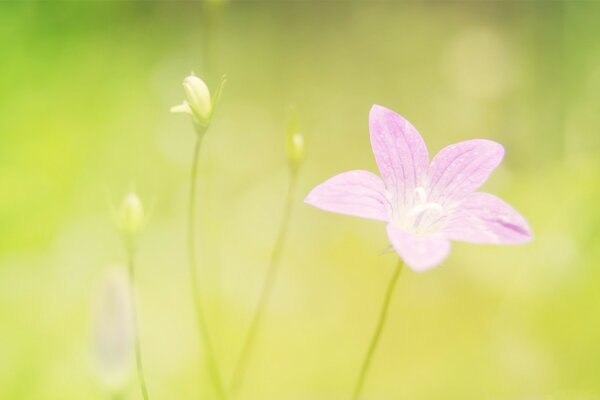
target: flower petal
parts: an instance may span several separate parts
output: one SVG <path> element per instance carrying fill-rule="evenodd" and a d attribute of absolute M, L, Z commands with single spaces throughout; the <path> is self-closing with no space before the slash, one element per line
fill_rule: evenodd
<path fill-rule="evenodd" d="M 477 243 L 516 244 L 528 242 L 532 239 L 532 232 L 526 220 L 508 204 L 499 198 L 491 194 L 481 192 L 477 192 L 470 195 L 460 203 L 457 209 L 450 218 L 449 222 L 444 229 L 444 233 L 449 239 Z"/>
<path fill-rule="evenodd" d="M 192 111 L 187 101 L 185 101 L 181 104 L 171 107 L 170 112 L 173 113 L 185 113 L 191 115 L 193 115 Z"/>
<path fill-rule="evenodd" d="M 400 204 L 406 204 L 412 201 L 414 189 L 421 185 L 422 179 L 426 177 L 429 160 L 428 150 L 420 134 L 408 121 L 398 114 L 388 109 L 375 104 L 370 110 L 370 136 L 372 148 L 376 161 L 386 187 Z"/>
<path fill-rule="evenodd" d="M 460 199 L 476 190 L 484 183 L 492 172 L 500 163 L 504 154 L 503 146 L 493 141 L 481 139 L 474 139 L 461 142 L 445 147 L 434 157 L 429 168 L 430 186 L 430 201 L 445 203 L 450 200 Z"/>
<path fill-rule="evenodd" d="M 407 265 L 413 270 L 417 272 L 425 271 L 439 265 L 448 255 L 450 250 L 450 241 L 442 235 L 418 235 L 407 232 L 395 227 L 391 224 L 388 224 L 387 229 L 388 236 L 395 250 Z"/>
<path fill-rule="evenodd" d="M 388 221 L 388 201 L 386 200 L 385 189 L 382 180 L 376 175 L 370 172 L 361 170 L 354 170 L 339 174 L 319 185 L 310 192 L 305 200 L 306 203 L 324 210 L 337 213 L 384 221 Z"/>

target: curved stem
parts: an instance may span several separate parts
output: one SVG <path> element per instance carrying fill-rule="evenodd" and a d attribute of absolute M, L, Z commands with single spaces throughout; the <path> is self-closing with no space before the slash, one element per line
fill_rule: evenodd
<path fill-rule="evenodd" d="M 230 392 L 232 399 L 236 395 L 241 388 L 250 357 L 256 337 L 260 328 L 265 311 L 268 307 L 274 284 L 278 274 L 281 256 L 286 236 L 293 203 L 293 194 L 297 179 L 297 170 L 292 170 L 290 183 L 288 189 L 285 201 L 283 214 L 277 238 L 274 245 L 260 295 L 258 304 L 236 365 L 234 371 Z"/>
<path fill-rule="evenodd" d="M 149 399 L 143 366 L 140 340 L 138 316 L 135 298 L 135 286 L 134 281 L 135 277 L 134 254 L 134 248 L 132 238 L 127 238 L 126 242 L 128 262 L 128 266 L 131 302 L 132 312 L 133 330 L 136 366 L 142 396 L 144 400 L 148 400 Z"/>
<path fill-rule="evenodd" d="M 214 350 L 207 325 L 203 307 L 203 302 L 198 282 L 198 277 L 196 265 L 195 244 L 195 223 L 196 183 L 200 152 L 203 135 L 198 134 L 195 146 L 192 164 L 189 201 L 188 242 L 190 279 L 194 305 L 197 322 L 200 333 L 200 345 L 205 351 L 205 361 L 218 399 L 226 399 L 226 395 L 223 386 L 222 381 L 215 357 Z"/>
<path fill-rule="evenodd" d="M 403 266 L 403 262 L 400 260 L 397 265 L 395 270 L 389 283 L 382 307 L 379 319 L 364 360 L 362 365 L 352 398 L 353 400 L 357 400 L 360 398 L 367 374 L 374 354 L 376 349 L 387 318 L 388 311 L 393 293 Z"/>

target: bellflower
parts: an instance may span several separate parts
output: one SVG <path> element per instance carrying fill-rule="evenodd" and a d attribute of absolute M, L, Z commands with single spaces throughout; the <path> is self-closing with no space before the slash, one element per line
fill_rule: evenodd
<path fill-rule="evenodd" d="M 427 148 L 419 132 L 403 117 L 382 106 L 374 105 L 370 112 L 370 136 L 372 148 L 381 177 L 365 170 L 353 170 L 336 175 L 313 189 L 305 199 L 306 203 L 327 211 L 382 221 L 387 224 L 387 234 L 394 249 L 409 267 L 415 271 L 423 271 L 439 265 L 449 254 L 451 240 L 463 241 L 475 243 L 514 244 L 528 242 L 533 236 L 526 220 L 508 204 L 494 195 L 476 191 L 487 179 L 503 158 L 504 152 L 503 146 L 493 141 L 482 139 L 467 140 L 445 147 L 430 162 Z"/>

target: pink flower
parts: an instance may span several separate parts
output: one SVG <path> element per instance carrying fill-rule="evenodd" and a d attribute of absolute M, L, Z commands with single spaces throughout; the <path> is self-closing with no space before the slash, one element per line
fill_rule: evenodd
<path fill-rule="evenodd" d="M 504 154 L 503 146 L 493 141 L 481 139 L 468 140 L 444 147 L 430 162 L 427 148 L 419 132 L 404 118 L 392 111 L 374 104 L 370 112 L 370 135 L 372 148 L 381 176 L 362 170 L 353 170 L 336 175 L 313 189 L 305 199 L 306 203 L 327 211 L 382 221 L 387 224 L 387 233 L 394 249 L 409 267 L 415 271 L 423 271 L 439 265 L 449 254 L 451 240 L 479 243 L 508 244 L 524 243 L 532 239 L 531 230 L 526 220 L 508 204 L 494 195 L 476 191 L 500 163 Z"/>

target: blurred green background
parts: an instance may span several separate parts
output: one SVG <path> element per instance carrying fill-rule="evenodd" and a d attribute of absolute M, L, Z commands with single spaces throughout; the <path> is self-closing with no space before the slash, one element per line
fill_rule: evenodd
<path fill-rule="evenodd" d="M 116 203 L 133 186 L 153 212 L 139 243 L 138 281 L 142 343 L 151 399 L 211 399 L 206 382 L 202 381 L 187 269 L 185 237 L 186 200 L 194 134 L 188 117 L 167 112 L 184 98 L 181 81 L 192 69 L 214 89 L 222 73 L 229 78 L 213 125 L 204 143 L 199 180 L 199 242 L 201 284 L 209 298 L 209 317 L 224 375 L 229 378 L 252 314 L 279 223 L 288 180 L 284 147 L 287 107 L 297 106 L 309 154 L 302 168 L 281 271 L 241 399 L 348 399 L 396 259 L 394 254 L 379 255 L 388 244 L 383 224 L 321 212 L 301 203 L 309 189 L 337 172 L 360 168 L 376 171 L 369 144 L 368 109 L 375 102 L 406 116 L 423 134 L 432 154 L 452 142 L 481 136 L 504 143 L 508 155 L 484 188 L 506 199 L 529 219 L 537 240 L 521 248 L 456 244 L 443 266 L 425 274 L 403 273 L 365 391 L 365 399 L 600 399 L 600 23 L 600 2 L 342 2 L 224 2 L 134 1 L 0 2 L 0 399 L 68 400 L 112 398 L 97 366 L 94 344 L 94 305 L 108 269 L 124 265 L 125 255 L 110 213 L 108 196 Z M 123 389 L 125 399 L 140 398 L 133 373 Z"/>

